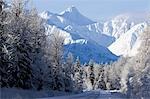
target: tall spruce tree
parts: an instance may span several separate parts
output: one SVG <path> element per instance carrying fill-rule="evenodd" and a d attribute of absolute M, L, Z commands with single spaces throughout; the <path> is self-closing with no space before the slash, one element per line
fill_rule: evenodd
<path fill-rule="evenodd" d="M 75 73 L 74 78 L 74 87 L 75 91 L 82 92 L 83 90 L 83 68 L 82 68 L 78 57 L 76 60 L 76 62 L 74 66 Z"/>
<path fill-rule="evenodd" d="M 11 23 L 7 24 L 9 35 L 11 35 L 11 43 L 8 50 L 11 54 L 10 55 L 10 61 L 13 65 L 8 67 L 8 71 L 10 75 L 9 78 L 10 87 L 28 88 L 32 87 L 31 86 L 30 82 L 32 70 L 31 72 L 31 56 L 30 58 L 31 50 L 32 49 L 29 42 L 30 37 L 29 39 L 30 31 L 28 29 L 28 19 L 26 18 L 26 14 L 24 10 L 24 5 L 23 1 L 14 0 L 12 3 L 11 11 L 10 22 Z"/>
<path fill-rule="evenodd" d="M 9 64 L 10 66 L 9 60 L 9 56 L 8 52 L 6 48 L 7 47 L 7 43 L 6 41 L 8 40 L 8 36 L 6 31 L 5 30 L 7 21 L 6 20 L 7 16 L 7 12 L 5 11 L 4 10 L 5 6 L 4 8 L 5 2 L 2 0 L 0 0 L 0 57 L 1 55 L 0 60 L 0 80 L 1 78 L 0 85 L 1 87 L 8 86 L 7 81 L 8 83 L 7 79 L 8 77 L 7 68 Z"/>
<path fill-rule="evenodd" d="M 92 88 L 94 90 L 95 77 L 94 70 L 94 64 L 92 60 L 90 60 L 89 65 L 89 78 L 91 82 Z"/>

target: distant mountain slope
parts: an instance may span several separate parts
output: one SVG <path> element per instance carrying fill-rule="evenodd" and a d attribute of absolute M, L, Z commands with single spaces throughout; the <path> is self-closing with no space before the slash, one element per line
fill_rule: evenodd
<path fill-rule="evenodd" d="M 119 15 L 115 17 L 108 21 L 104 22 L 103 29 L 103 33 L 110 36 L 115 37 L 117 39 L 123 34 L 127 32 L 129 30 L 134 26 L 141 23 L 146 22 L 148 20 L 148 16 L 146 15 L 140 15 L 140 14 L 136 16 L 137 15 L 131 14 L 123 14 Z"/>
<path fill-rule="evenodd" d="M 69 29 L 67 26 L 64 30 L 72 34 L 76 34 L 81 35 L 79 36 L 87 40 L 96 42 L 98 44 L 102 46 L 103 46 L 107 47 L 115 41 L 115 38 L 101 33 L 101 32 L 96 30 L 97 26 L 96 28 L 96 24 L 90 24 L 92 25 L 82 26 L 74 27 L 70 26 Z M 91 28 L 92 26 L 92 30 Z"/>
<path fill-rule="evenodd" d="M 110 51 L 111 51 L 115 54 L 118 55 L 129 56 L 133 56 L 137 54 L 138 52 L 138 48 L 139 48 L 141 43 L 140 36 L 144 30 L 147 26 L 147 24 L 145 23 L 141 23 L 139 24 L 138 24 L 133 27 L 125 33 L 120 36 L 120 38 L 116 40 L 113 44 L 108 47 Z"/>
<path fill-rule="evenodd" d="M 73 53 L 73 54 L 75 58 L 79 57 L 79 58 L 82 63 L 89 62 L 90 60 L 91 59 L 98 63 L 107 63 L 112 61 L 116 61 L 118 58 L 118 57 L 110 52 L 106 47 L 100 46 L 97 45 L 90 42 L 85 42 L 87 43 L 76 43 L 65 45 L 65 57 L 68 53 L 69 52 Z"/>
<path fill-rule="evenodd" d="M 117 60 L 118 58 L 118 57 L 108 50 L 108 48 L 98 45 L 96 42 L 87 40 L 83 38 L 82 38 L 78 35 L 72 35 L 72 34 L 60 29 L 55 26 L 47 25 L 47 33 L 55 33 L 55 31 L 59 31 L 60 35 L 65 38 L 64 45 L 64 53 L 65 51 L 64 56 L 66 57 L 70 51 L 73 55 L 75 59 L 76 58 L 79 57 L 82 64 L 83 63 L 88 62 L 89 62 L 91 58 L 92 59 L 96 62 L 99 63 L 104 63 Z M 76 38 L 77 36 L 79 38 Z M 73 38 L 74 36 L 75 38 Z"/>

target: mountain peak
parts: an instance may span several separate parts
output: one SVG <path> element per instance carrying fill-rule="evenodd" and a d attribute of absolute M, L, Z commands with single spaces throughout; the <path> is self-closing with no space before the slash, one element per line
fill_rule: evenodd
<path fill-rule="evenodd" d="M 67 8 L 67 11 L 71 12 L 76 11 L 78 11 L 76 7 L 72 5 L 71 7 Z"/>
<path fill-rule="evenodd" d="M 71 22 L 75 23 L 73 24 L 82 25 L 86 25 L 94 23 L 94 22 L 83 15 L 79 12 L 75 6 L 72 6 L 68 8 L 64 11 L 60 13 L 60 17 L 61 16 L 70 21 Z"/>
<path fill-rule="evenodd" d="M 72 5 L 72 6 L 68 8 L 64 11 L 59 14 L 62 15 L 68 13 L 79 13 L 79 12 L 76 7 Z"/>

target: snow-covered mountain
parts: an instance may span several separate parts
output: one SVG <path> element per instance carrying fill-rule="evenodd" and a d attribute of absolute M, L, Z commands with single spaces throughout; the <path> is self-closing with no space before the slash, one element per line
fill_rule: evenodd
<path fill-rule="evenodd" d="M 120 35 L 128 31 L 131 27 L 131 25 L 128 21 L 128 16 L 120 15 L 111 20 L 104 23 L 104 25 L 103 32 L 108 35 L 110 35 L 116 38 L 117 40 L 120 36 Z"/>
<path fill-rule="evenodd" d="M 134 26 L 140 23 L 146 22 L 148 20 L 147 15 L 143 16 L 137 16 L 130 14 L 122 14 L 120 15 L 119 15 L 108 21 L 104 22 L 103 29 L 103 33 L 110 36 L 115 37 L 117 39 L 123 34 L 124 34 Z"/>
<path fill-rule="evenodd" d="M 47 32 L 53 33 L 55 29 L 60 31 L 60 32 L 65 38 L 64 44 L 65 48 L 65 54 L 66 56 L 68 52 L 72 52 L 76 58 L 78 55 L 79 57 L 82 61 L 83 62 L 87 62 L 91 59 L 92 59 L 97 62 L 107 62 L 116 60 L 118 57 L 115 55 L 122 55 L 126 56 L 126 55 L 130 56 L 135 54 L 140 45 L 140 39 L 139 41 L 140 34 L 144 29 L 146 27 L 146 23 L 142 23 L 142 22 L 146 21 L 136 17 L 133 18 L 133 16 L 127 14 L 119 15 L 113 18 L 112 19 L 102 23 L 93 21 L 83 15 L 73 6 L 71 6 L 64 11 L 59 14 L 52 13 L 47 11 L 41 12 L 40 16 L 47 21 Z M 137 18 L 138 22 L 134 20 Z"/>
<path fill-rule="evenodd" d="M 120 36 L 121 37 L 117 39 L 113 44 L 108 47 L 110 51 L 111 51 L 115 54 L 119 56 L 119 55 L 128 56 L 133 56 L 137 54 L 138 52 L 138 48 L 140 47 L 141 41 L 140 36 L 143 32 L 144 30 L 147 26 L 147 24 L 145 23 L 142 23 L 138 24 L 134 26 L 129 30 L 125 33 Z"/>
<path fill-rule="evenodd" d="M 146 15 L 141 17 L 137 16 L 136 16 L 125 14 L 121 15 L 120 15 L 116 17 L 111 20 L 104 23 L 103 32 L 104 33 L 107 35 L 114 37 L 115 37 L 116 40 L 108 47 L 110 51 L 114 53 L 115 55 L 119 56 L 123 55 L 124 56 L 133 56 L 137 54 L 138 53 L 138 49 L 140 46 L 141 42 L 140 37 L 145 28 L 147 27 L 148 23 L 148 18 L 147 20 Z"/>
<path fill-rule="evenodd" d="M 86 40 L 93 41 L 102 46 L 108 47 L 111 43 L 115 41 L 115 38 L 104 34 L 102 32 L 103 28 L 103 24 L 96 22 L 93 21 L 84 16 L 73 6 L 71 6 L 71 7 L 59 14 L 54 14 L 47 11 L 45 11 L 39 15 L 43 18 L 46 19 L 48 24 L 50 25 L 54 25 L 60 29 L 64 30 L 70 33 L 72 34 L 70 35 L 79 35 L 81 39 L 82 38 L 85 38 Z"/>
<path fill-rule="evenodd" d="M 76 7 L 72 6 L 68 8 L 64 11 L 59 14 L 55 14 L 48 11 L 45 11 L 40 14 L 40 16 L 48 21 L 48 24 L 55 25 L 61 28 L 63 28 L 69 25 L 75 26 L 73 25 L 80 26 L 87 25 L 95 23 L 95 22 L 82 15 L 77 9 Z"/>

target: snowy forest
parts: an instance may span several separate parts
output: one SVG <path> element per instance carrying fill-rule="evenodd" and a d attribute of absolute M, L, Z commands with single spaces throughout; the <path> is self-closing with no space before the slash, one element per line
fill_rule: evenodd
<path fill-rule="evenodd" d="M 0 84 L 1 88 L 14 88 L 26 90 L 34 90 L 38 91 L 45 90 L 49 90 L 58 91 L 75 94 L 84 93 L 85 91 L 98 90 L 96 89 L 107 90 L 116 90 L 121 93 L 127 96 L 128 99 L 131 98 L 141 99 L 142 97 L 146 99 L 150 96 L 150 26 L 147 27 L 142 34 L 141 38 L 142 42 L 139 52 L 136 56 L 132 57 L 126 57 L 120 56 L 118 60 L 107 63 L 95 63 L 92 59 L 87 63 L 81 63 L 79 57 L 74 57 L 71 52 L 64 58 L 64 37 L 60 33 L 60 31 L 54 31 L 53 34 L 46 32 L 45 25 L 46 24 L 45 20 L 40 17 L 36 8 L 27 8 L 28 2 L 21 0 L 12 0 L 11 5 L 6 3 L 4 0 L 0 0 L 0 62 Z"/>

